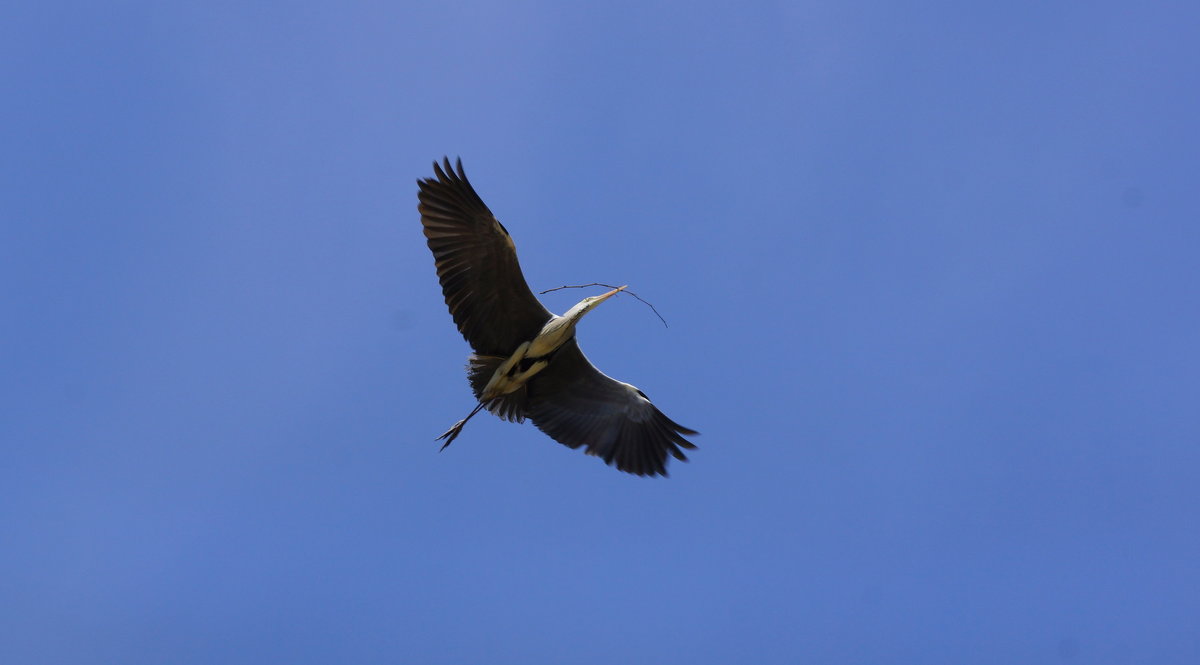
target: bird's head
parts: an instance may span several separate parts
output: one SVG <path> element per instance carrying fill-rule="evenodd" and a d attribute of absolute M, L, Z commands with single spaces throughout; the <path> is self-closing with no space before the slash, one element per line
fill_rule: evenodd
<path fill-rule="evenodd" d="M 585 298 L 569 310 L 565 317 L 569 319 L 573 323 L 577 322 L 582 316 L 613 296 L 627 288 L 626 284 L 603 294 L 596 296 L 592 296 Z"/>

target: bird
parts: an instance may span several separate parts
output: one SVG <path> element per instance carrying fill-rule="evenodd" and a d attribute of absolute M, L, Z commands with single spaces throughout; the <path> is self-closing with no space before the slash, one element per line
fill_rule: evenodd
<path fill-rule="evenodd" d="M 577 345 L 575 327 L 584 315 L 627 288 L 623 285 L 598 296 L 586 297 L 561 316 L 553 314 L 535 297 L 523 276 L 512 237 L 472 187 L 458 158 L 454 169 L 446 156 L 441 164 L 433 162 L 434 177 L 418 179 L 418 208 L 427 244 L 431 251 L 446 304 L 460 333 L 472 348 L 466 367 L 469 382 L 477 403 L 472 411 L 435 440 L 444 440 L 442 451 L 456 439 L 466 423 L 483 408 L 506 421 L 521 423 L 528 419 L 553 440 L 598 458 L 621 471 L 641 476 L 667 476 L 668 456 L 686 462 L 683 450 L 697 447 L 684 437 L 699 434 L 665 416 L 638 387 L 609 377 L 593 366 Z"/>

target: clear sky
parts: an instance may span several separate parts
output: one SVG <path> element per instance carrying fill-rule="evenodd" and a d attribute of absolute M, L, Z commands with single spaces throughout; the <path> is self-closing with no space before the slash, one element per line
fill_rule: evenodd
<path fill-rule="evenodd" d="M 0 655 L 2 663 L 1200 663 L 1200 608 L 1200 5 L 1182 2 L 947 2 L 637 3 L 11 3 L 0 11 Z M 512 233 L 534 290 L 595 281 L 626 285 L 659 308 L 669 328 L 633 298 L 616 297 L 586 317 L 577 334 L 586 353 L 606 373 L 639 386 L 674 420 L 701 431 L 693 457 L 663 480 L 626 476 L 525 426 L 480 415 L 443 454 L 433 439 L 473 406 L 463 369 L 468 349 L 447 313 L 416 211 L 416 183 L 442 155 L 460 156 L 479 193 Z M 569 290 L 544 297 L 560 313 L 585 294 Z"/>

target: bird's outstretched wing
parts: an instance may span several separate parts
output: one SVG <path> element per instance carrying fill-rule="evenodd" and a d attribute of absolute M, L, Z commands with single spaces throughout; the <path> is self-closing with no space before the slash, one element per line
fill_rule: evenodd
<path fill-rule="evenodd" d="M 601 458 L 623 471 L 639 475 L 666 475 L 667 455 L 687 461 L 681 448 L 693 449 L 696 447 L 682 436 L 699 434 L 667 418 L 638 388 L 606 376 L 591 364 L 580 350 L 575 340 L 571 339 L 558 350 L 549 365 L 528 383 L 528 416 L 538 428 L 557 441 L 572 448 L 584 446 L 587 453 Z"/>
<path fill-rule="evenodd" d="M 468 182 L 459 159 L 455 171 L 446 157 L 443 166 L 433 163 L 436 178 L 419 179 L 419 211 L 428 246 L 433 253 L 445 300 L 460 332 L 477 353 L 507 357 L 523 342 L 533 339 L 552 315 L 531 292 L 521 272 L 513 242 L 507 231 L 493 215 Z"/>

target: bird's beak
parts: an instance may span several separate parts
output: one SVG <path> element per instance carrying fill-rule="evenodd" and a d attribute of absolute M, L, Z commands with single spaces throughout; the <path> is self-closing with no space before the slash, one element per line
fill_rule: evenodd
<path fill-rule="evenodd" d="M 598 296 L 589 297 L 582 300 L 574 307 L 565 314 L 564 318 L 570 319 L 572 325 L 588 312 L 592 310 L 608 299 L 625 289 L 627 286 L 622 286 Z"/>
<path fill-rule="evenodd" d="M 626 289 L 628 285 L 623 285 L 599 296 L 598 297 L 597 304 L 601 303 L 609 298 Z"/>

